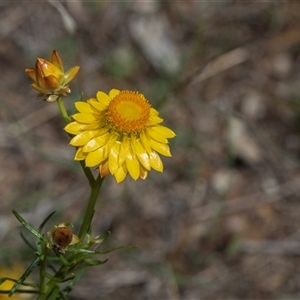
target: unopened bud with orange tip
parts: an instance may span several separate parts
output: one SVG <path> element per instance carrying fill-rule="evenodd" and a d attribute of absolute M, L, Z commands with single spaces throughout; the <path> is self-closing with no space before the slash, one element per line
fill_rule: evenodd
<path fill-rule="evenodd" d="M 70 69 L 65 73 L 63 63 L 60 56 L 56 50 L 53 50 L 51 55 L 50 62 L 42 58 L 37 58 L 35 68 L 28 68 L 24 70 L 30 78 L 35 82 L 30 85 L 39 92 L 38 97 L 46 96 L 46 100 L 49 102 L 54 102 L 60 97 L 65 96 L 71 91 L 68 84 L 77 74 L 80 68 L 79 66 L 75 66 Z"/>
<path fill-rule="evenodd" d="M 64 223 L 61 223 L 57 226 L 51 231 L 47 232 L 48 237 L 49 235 L 50 241 L 47 245 L 48 248 L 57 250 L 58 252 L 64 254 L 67 249 L 69 245 L 71 245 L 75 244 L 79 242 L 79 238 L 74 234 L 72 232 L 70 228 L 68 228 L 69 225 L 73 225 L 71 223 L 67 223 L 63 222 Z"/>

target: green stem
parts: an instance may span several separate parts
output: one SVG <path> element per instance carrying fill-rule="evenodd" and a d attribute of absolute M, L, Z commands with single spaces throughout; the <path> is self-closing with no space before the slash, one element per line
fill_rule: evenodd
<path fill-rule="evenodd" d="M 92 187 L 95 183 L 96 181 L 93 175 L 91 170 L 85 166 L 85 162 L 84 161 L 80 161 L 81 166 L 89 182 L 90 187 Z"/>
<path fill-rule="evenodd" d="M 79 234 L 79 239 L 82 245 L 85 235 L 88 233 L 93 216 L 96 202 L 98 197 L 99 192 L 103 182 L 104 178 L 101 178 L 99 174 L 97 178 L 95 181 L 91 186 L 91 192 L 89 200 L 81 226 Z"/>
<path fill-rule="evenodd" d="M 40 268 L 40 294 L 45 294 L 46 292 L 46 287 L 45 283 L 46 275 L 46 253 L 45 254 L 42 260 L 41 259 Z M 47 253 L 47 249 L 45 249 L 45 253 L 46 251 Z"/>
<path fill-rule="evenodd" d="M 45 289 L 43 293 L 41 292 L 36 300 L 43 300 L 50 299 L 49 297 L 58 286 L 58 282 L 54 281 L 55 280 L 50 280 L 45 287 Z M 54 277 L 58 279 L 63 278 L 64 278 L 69 270 L 69 267 L 65 266 L 62 266 L 58 272 L 56 273 Z M 52 299 L 56 299 L 56 297 L 54 298 L 50 298 Z"/>
<path fill-rule="evenodd" d="M 72 120 L 70 116 L 68 114 L 64 105 L 64 103 L 61 97 L 60 96 L 57 100 L 57 103 L 62 116 L 66 124 L 70 123 Z"/>

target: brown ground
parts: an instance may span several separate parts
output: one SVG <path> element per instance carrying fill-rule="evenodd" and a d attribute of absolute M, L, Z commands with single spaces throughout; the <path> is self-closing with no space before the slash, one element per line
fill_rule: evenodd
<path fill-rule="evenodd" d="M 53 210 L 58 212 L 49 224 L 68 221 L 78 224 L 87 199 L 88 185 L 78 165 L 72 161 L 73 148 L 68 145 L 68 137 L 62 130 L 63 124 L 55 103 L 51 104 L 38 100 L 24 71 L 25 67 L 33 67 L 37 56 L 48 58 L 53 49 L 58 49 L 67 68 L 77 64 L 81 66 L 80 74 L 71 86 L 73 92 L 66 102 L 69 110 L 74 111 L 73 102 L 79 99 L 82 90 L 84 98 L 93 97 L 98 90 L 107 91 L 112 88 L 142 91 L 162 115 L 166 124 L 178 134 L 171 144 L 173 158 L 164 158 L 165 170 L 163 174 L 152 172 L 146 182 L 129 179 L 119 185 L 111 178 L 106 179 L 94 218 L 94 232 L 103 235 L 109 230 L 113 234 L 101 249 L 116 245 L 139 245 L 136 250 L 122 250 L 106 255 L 109 263 L 88 270 L 71 294 L 70 299 L 170 299 L 174 300 L 215 299 L 299 299 L 300 283 L 300 204 L 300 157 L 300 2 L 200 1 L 139 2 L 127 1 L 78 2 L 0 1 L 0 8 L 0 106 L 0 190 L 1 198 L 0 223 L 1 263 L 23 259 L 26 267 L 34 257 L 19 238 L 20 226 L 11 213 L 13 207 L 35 227 Z"/>

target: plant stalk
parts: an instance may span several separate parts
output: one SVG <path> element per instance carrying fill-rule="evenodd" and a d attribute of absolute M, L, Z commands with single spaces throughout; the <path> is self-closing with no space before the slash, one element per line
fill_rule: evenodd
<path fill-rule="evenodd" d="M 78 244 L 83 244 L 85 236 L 88 232 L 89 231 L 92 220 L 94 214 L 95 206 L 98 196 L 100 190 L 103 182 L 104 180 L 99 174 L 97 178 L 95 181 L 92 185 L 91 188 L 91 192 L 89 200 L 84 216 L 79 233 L 79 240 L 82 242 Z"/>

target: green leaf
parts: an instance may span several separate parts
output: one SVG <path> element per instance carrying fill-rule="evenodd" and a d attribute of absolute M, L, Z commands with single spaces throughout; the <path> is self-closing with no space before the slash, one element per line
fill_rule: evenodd
<path fill-rule="evenodd" d="M 74 275 L 73 279 L 69 283 L 68 285 L 63 291 L 67 294 L 71 292 L 76 284 L 78 282 L 82 275 L 85 270 L 83 269 L 82 269 L 78 271 L 77 270 L 75 274 L 71 274 Z"/>
<path fill-rule="evenodd" d="M 66 282 L 74 279 L 75 278 L 75 274 L 71 274 L 71 276 L 64 279 L 62 282 Z"/>
<path fill-rule="evenodd" d="M 8 280 L 13 282 L 17 282 L 19 280 L 8 277 L 3 277 L 1 278 L 0 279 L 0 285 L 4 283 L 4 282 Z M 37 288 L 38 286 L 37 284 L 33 283 L 25 283 L 23 281 L 22 285 L 24 286 L 27 286 Z"/>
<path fill-rule="evenodd" d="M 68 300 L 67 296 L 65 295 L 61 292 L 60 293 L 59 291 L 60 299 L 64 300 Z"/>
<path fill-rule="evenodd" d="M 15 210 L 12 210 L 13 213 L 20 223 L 28 230 L 39 239 L 43 241 L 44 240 L 43 236 L 29 225 Z"/>
<path fill-rule="evenodd" d="M 5 281 L 9 280 L 10 281 L 16 282 L 18 280 L 8 277 L 4 277 L 0 278 L 0 285 L 2 285 Z"/>
<path fill-rule="evenodd" d="M 69 247 L 68 252 L 76 253 L 89 254 L 106 254 L 116 250 L 122 249 L 123 248 L 132 249 L 136 248 L 136 246 L 132 246 L 126 245 L 124 246 L 120 246 L 104 251 L 99 251 L 86 249 L 82 249 L 70 248 Z"/>
<path fill-rule="evenodd" d="M 59 289 L 57 286 L 55 287 L 54 288 L 47 299 L 62 299 L 58 297 L 59 293 Z"/>
<path fill-rule="evenodd" d="M 93 254 L 98 254 L 97 251 L 93 250 L 85 249 L 83 249 L 70 248 L 69 247 L 68 252 L 76 253 L 80 253 Z"/>
<path fill-rule="evenodd" d="M 63 255 L 58 253 L 54 250 L 54 251 L 61 262 L 66 266 L 71 266 L 71 264 Z"/>
<path fill-rule="evenodd" d="M 21 237 L 27 246 L 34 251 L 36 250 L 34 247 L 27 239 L 24 235 L 22 231 L 21 230 L 20 235 Z"/>
<path fill-rule="evenodd" d="M 50 273 L 45 273 L 45 277 L 55 282 L 60 283 L 61 282 L 60 278 L 55 277 L 49 274 Z"/>
<path fill-rule="evenodd" d="M 69 252 L 73 252 L 74 254 L 70 257 L 69 262 L 70 260 L 69 265 L 74 266 L 75 266 L 80 263 L 86 261 L 84 260 L 89 259 L 89 255 L 102 254 L 106 254 L 113 251 L 124 248 L 135 249 L 133 248 L 137 248 L 133 246 L 129 246 L 125 245 L 127 246 L 122 246 L 116 247 L 112 249 L 105 251 L 99 251 L 84 249 L 69 248 L 68 251 Z"/>
<path fill-rule="evenodd" d="M 72 275 L 68 277 L 64 279 L 65 278 L 61 278 L 53 276 L 48 273 L 46 273 L 45 276 L 46 277 L 51 280 L 55 282 L 60 283 L 66 282 L 74 279 L 75 277 L 75 275 L 74 274 L 70 274 Z"/>
<path fill-rule="evenodd" d="M 41 292 L 38 290 L 22 289 L 19 289 L 15 292 L 17 293 L 24 294 L 38 294 Z M 0 290 L 0 294 L 8 294 L 9 292 L 9 290 Z"/>
<path fill-rule="evenodd" d="M 88 258 L 88 255 L 86 254 L 76 254 L 77 255 L 73 255 L 71 258 L 72 265 L 76 266 L 78 264 L 83 261 L 87 256 Z"/>
<path fill-rule="evenodd" d="M 48 221 L 56 212 L 54 211 L 51 213 L 50 213 L 40 225 L 38 229 L 39 234 L 42 230 L 44 226 Z"/>
<path fill-rule="evenodd" d="M 103 264 L 107 262 L 109 260 L 107 259 L 103 261 L 95 259 L 87 258 L 82 261 L 84 262 L 90 266 L 93 266 Z"/>
<path fill-rule="evenodd" d="M 106 263 L 108 260 L 109 259 L 103 260 L 104 261 L 93 259 L 87 258 L 85 259 L 84 259 L 80 262 L 83 262 L 83 264 L 78 264 L 73 268 L 73 272 L 77 272 L 76 273 L 80 271 L 84 271 L 86 269 L 91 266 L 94 266 Z"/>
<path fill-rule="evenodd" d="M 53 265 L 51 263 L 47 262 L 46 261 L 46 266 L 54 272 L 52 273 L 56 273 L 57 271 Z"/>
<path fill-rule="evenodd" d="M 137 248 L 137 246 L 133 246 L 125 245 L 124 246 L 120 246 L 104 251 L 95 251 L 94 255 L 95 254 L 106 254 L 112 252 L 116 250 L 123 249 L 133 249 Z"/>
<path fill-rule="evenodd" d="M 24 282 L 27 278 L 33 271 L 35 268 L 40 262 L 40 257 L 37 257 L 31 264 L 24 273 L 19 280 L 16 281 L 14 285 L 10 291 L 8 296 L 11 297 L 15 292 L 18 287 L 22 284 L 24 284 Z"/>

